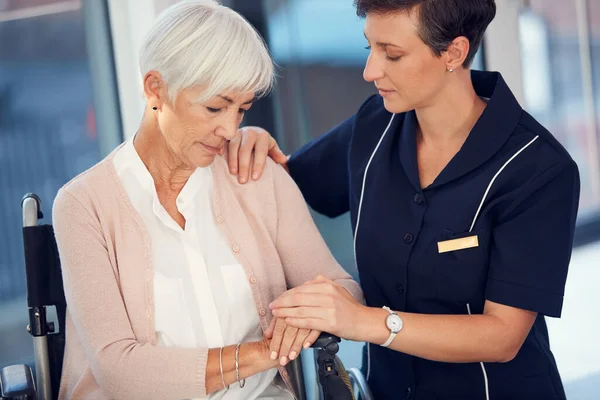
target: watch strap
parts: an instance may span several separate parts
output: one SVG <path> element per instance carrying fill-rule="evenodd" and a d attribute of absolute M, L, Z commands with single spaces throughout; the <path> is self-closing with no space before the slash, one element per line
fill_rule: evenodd
<path fill-rule="evenodd" d="M 387 347 L 392 343 L 395 338 L 397 334 L 397 333 L 394 332 L 390 330 L 390 335 L 387 340 L 387 341 L 380 346 L 385 347 Z M 390 315 L 396 314 L 388 307 L 386 306 L 382 307 L 382 308 L 390 313 Z"/>
<path fill-rule="evenodd" d="M 385 343 L 380 346 L 384 347 L 388 347 L 393 341 L 397 334 L 393 332 L 392 331 L 388 339 Z"/>

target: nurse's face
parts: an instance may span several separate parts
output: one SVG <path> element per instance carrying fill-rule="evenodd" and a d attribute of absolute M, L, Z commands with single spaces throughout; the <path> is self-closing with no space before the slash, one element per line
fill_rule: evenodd
<path fill-rule="evenodd" d="M 418 37 L 418 12 L 401 13 L 382 14 L 370 13 L 366 16 L 365 29 L 365 35 L 371 50 L 363 75 L 365 80 L 374 83 L 384 100 L 385 109 L 393 113 L 399 113 L 431 106 L 442 92 L 447 81 L 446 52 L 441 57 L 437 57 L 427 45 Z"/>

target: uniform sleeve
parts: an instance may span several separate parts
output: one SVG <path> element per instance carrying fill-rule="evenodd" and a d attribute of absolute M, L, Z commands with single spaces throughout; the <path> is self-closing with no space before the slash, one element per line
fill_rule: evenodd
<path fill-rule="evenodd" d="M 352 116 L 321 137 L 307 144 L 293 154 L 288 162 L 289 173 L 300 189 L 307 202 L 315 211 L 333 218 L 349 211 L 349 179 L 348 158 L 355 117 Z"/>
<path fill-rule="evenodd" d="M 491 301 L 535 312 L 552 317 L 560 317 L 562 309 L 564 290 L 573 244 L 574 232 L 579 201 L 580 185 L 579 174 L 576 164 L 572 161 L 548 169 L 535 179 L 527 188 L 523 188 L 518 200 L 515 201 L 504 217 L 499 220 L 492 233 L 490 268 L 486 292 L 486 298 Z"/>
<path fill-rule="evenodd" d="M 307 207 L 302 195 L 288 174 L 280 166 L 272 165 L 277 209 L 277 229 L 276 246 L 283 265 L 287 284 L 291 288 L 301 285 L 320 274 L 344 286 L 359 302 L 364 303 L 363 293 L 358 284 L 351 277 L 337 262 L 331 253 L 316 226 Z"/>

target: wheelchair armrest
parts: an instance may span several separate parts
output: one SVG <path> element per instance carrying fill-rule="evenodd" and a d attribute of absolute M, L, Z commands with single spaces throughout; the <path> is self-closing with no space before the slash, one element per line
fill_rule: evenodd
<path fill-rule="evenodd" d="M 20 364 L 6 367 L 0 370 L 0 399 L 34 399 L 36 394 L 31 368 L 29 366 Z"/>
<path fill-rule="evenodd" d="M 374 398 L 372 393 L 369 388 L 366 380 L 364 376 L 361 371 L 357 368 L 349 368 L 347 371 L 351 381 L 355 395 L 357 392 L 360 396 L 359 398 L 362 400 L 373 400 Z"/>
<path fill-rule="evenodd" d="M 312 348 L 322 349 L 326 350 L 329 354 L 334 355 L 339 351 L 339 344 L 342 340 L 340 338 L 334 335 L 330 334 L 326 332 L 322 332 L 316 341 L 312 344 Z"/>

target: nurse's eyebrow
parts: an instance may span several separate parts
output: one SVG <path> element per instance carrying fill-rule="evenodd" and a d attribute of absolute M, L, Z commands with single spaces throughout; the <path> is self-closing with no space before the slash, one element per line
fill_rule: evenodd
<path fill-rule="evenodd" d="M 389 46 L 397 48 L 401 50 L 405 50 L 400 46 L 392 43 L 386 42 L 376 42 L 376 45 L 383 47 L 389 47 Z M 369 41 L 368 37 L 367 37 L 365 32 L 363 32 L 364 37 Z"/>

